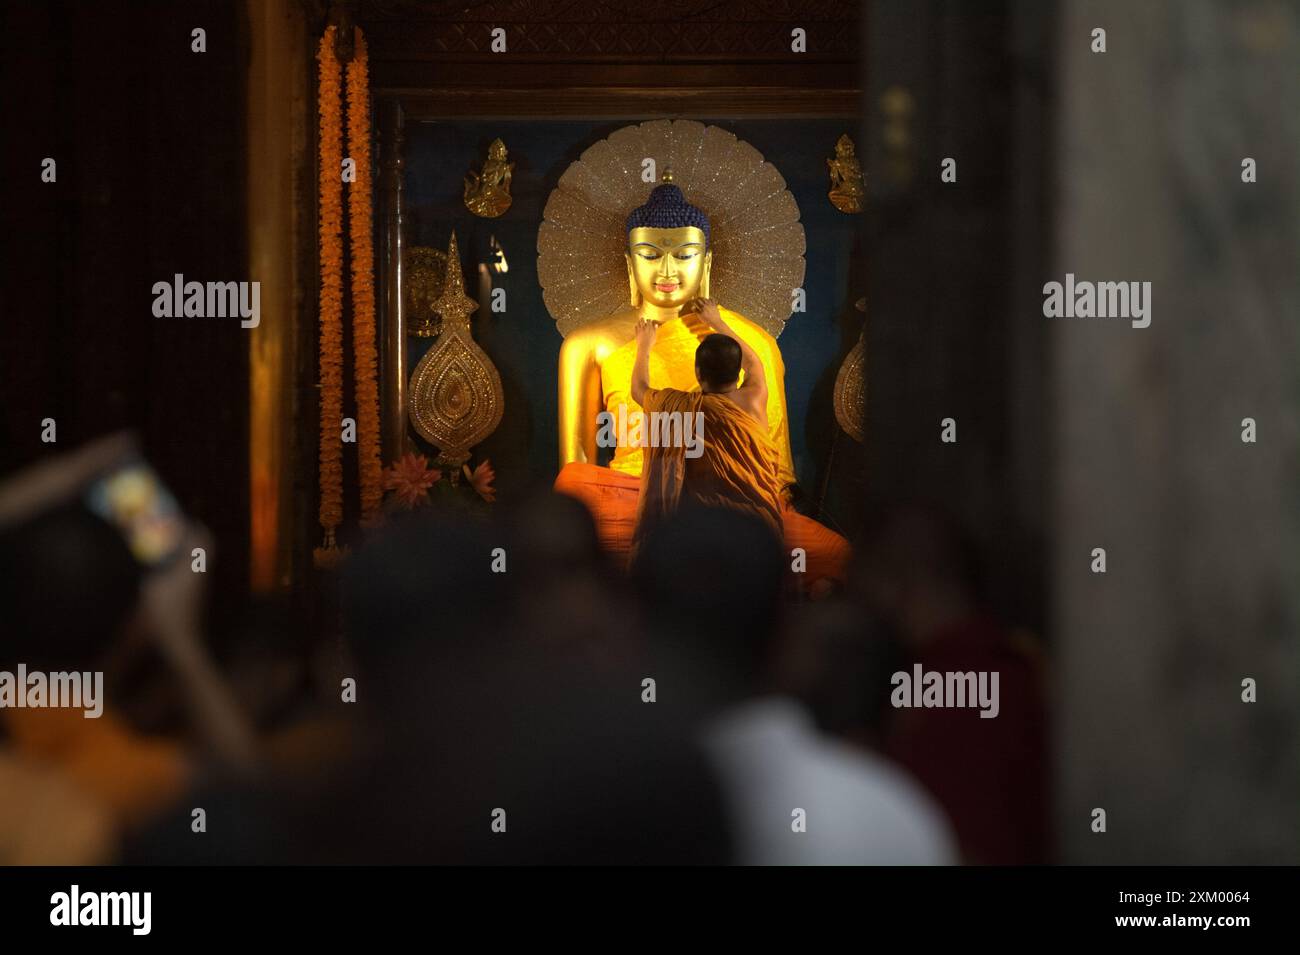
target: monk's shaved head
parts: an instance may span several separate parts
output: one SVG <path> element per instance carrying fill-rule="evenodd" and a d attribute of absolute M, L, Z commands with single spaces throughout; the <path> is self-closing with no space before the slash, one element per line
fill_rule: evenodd
<path fill-rule="evenodd" d="M 703 390 L 712 390 L 725 389 L 737 382 L 741 370 L 742 356 L 741 348 L 737 341 L 726 335 L 714 333 L 704 338 L 697 349 L 695 362 L 697 378 Z"/>

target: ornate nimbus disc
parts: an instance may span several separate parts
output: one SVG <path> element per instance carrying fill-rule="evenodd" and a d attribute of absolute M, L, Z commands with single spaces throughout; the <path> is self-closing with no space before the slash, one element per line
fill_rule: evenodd
<path fill-rule="evenodd" d="M 674 183 L 683 190 L 687 200 L 708 213 L 714 250 L 709 293 L 727 308 L 739 312 L 777 337 L 791 314 L 792 290 L 804 284 L 806 240 L 797 205 L 780 173 L 754 147 L 719 127 L 688 120 L 656 120 L 621 128 L 586 150 L 563 174 L 547 202 L 538 236 L 538 273 L 545 303 L 561 334 L 625 308 L 628 298 L 625 219 L 632 210 L 645 202 L 656 182 L 642 182 L 643 160 L 654 159 L 656 171 L 672 170 Z"/>

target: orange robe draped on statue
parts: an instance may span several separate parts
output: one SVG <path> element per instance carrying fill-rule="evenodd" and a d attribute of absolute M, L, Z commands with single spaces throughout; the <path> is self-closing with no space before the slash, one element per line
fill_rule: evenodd
<path fill-rule="evenodd" d="M 646 528 L 686 501 L 741 509 L 765 521 L 784 541 L 787 549 L 802 548 L 808 557 L 802 580 L 808 587 L 823 579 L 842 581 L 850 551 L 846 539 L 788 507 L 781 495 L 777 463 L 777 450 L 756 420 L 725 397 L 668 389 L 652 389 L 646 393 L 646 411 L 673 411 L 685 414 L 704 413 L 705 454 L 687 459 L 683 448 L 646 449 L 646 492 L 642 496 L 640 477 L 587 463 L 572 462 L 564 466 L 555 483 L 555 490 L 580 499 L 593 514 L 602 546 L 626 567 L 635 544 Z"/>

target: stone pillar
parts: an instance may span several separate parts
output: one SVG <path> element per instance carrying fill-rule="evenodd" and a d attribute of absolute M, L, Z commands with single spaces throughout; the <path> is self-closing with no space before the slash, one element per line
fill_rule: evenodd
<path fill-rule="evenodd" d="M 315 392 L 303 390 L 303 377 L 315 381 L 315 245 L 310 241 L 315 229 L 313 124 L 314 110 L 310 81 L 312 62 L 302 4 L 293 0 L 248 0 L 245 13 L 248 42 L 247 145 L 248 270 L 251 279 L 261 282 L 262 323 L 247 333 L 249 350 L 250 584 L 255 593 L 286 589 L 303 574 L 302 559 L 314 542 L 303 533 L 315 527 L 309 511 L 315 467 L 314 426 L 305 432 L 302 423 L 314 421 Z"/>
<path fill-rule="evenodd" d="M 1151 326 L 1142 330 L 1121 319 L 1046 318 L 1052 338 L 1055 435 L 1055 618 L 1057 826 L 1062 861 L 1080 863 L 1294 863 L 1300 856 L 1300 580 L 1300 198 L 1300 25 L 1295 5 L 1258 0 L 1235 3 L 1065 0 L 1058 25 L 1057 241 L 1051 280 L 1151 281 Z M 1090 831 L 1092 809 L 1106 809 L 1107 832 Z M 1093 28 L 1106 29 L 1106 53 L 1091 53 Z M 1257 681 L 1258 703 L 1242 702 L 1242 680 Z M 1242 182 L 1242 160 L 1257 161 L 1258 182 Z M 1106 548 L 1106 573 L 1093 573 L 1091 551 Z M 1256 420 L 1257 442 L 1243 443 L 1243 420 Z"/>

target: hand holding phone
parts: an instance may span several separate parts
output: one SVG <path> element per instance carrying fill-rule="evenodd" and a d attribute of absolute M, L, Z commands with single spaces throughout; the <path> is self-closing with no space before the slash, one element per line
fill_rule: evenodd
<path fill-rule="evenodd" d="M 148 464 L 135 454 L 125 457 L 92 481 L 85 493 L 84 502 L 91 511 L 118 528 L 136 560 L 147 570 L 159 568 L 173 561 L 179 555 L 187 523 L 175 499 Z"/>

